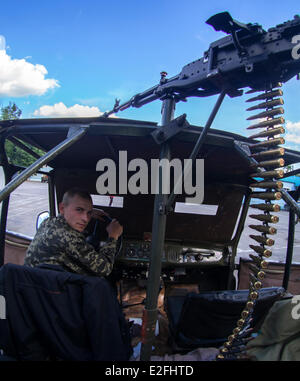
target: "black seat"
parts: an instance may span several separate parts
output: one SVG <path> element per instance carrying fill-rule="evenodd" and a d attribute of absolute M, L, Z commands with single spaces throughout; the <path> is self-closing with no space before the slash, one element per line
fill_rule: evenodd
<path fill-rule="evenodd" d="M 189 350 L 200 347 L 219 347 L 225 342 L 236 326 L 237 323 L 248 299 L 249 290 L 233 290 L 229 291 L 213 291 L 200 293 L 198 294 L 193 292 L 189 293 L 185 296 L 168 296 L 166 303 L 167 313 L 169 320 L 169 327 L 174 346 L 178 349 Z M 258 299 L 254 310 L 252 326 L 255 326 L 266 314 L 275 301 L 279 300 L 282 296 L 284 292 L 284 288 L 273 287 L 271 288 L 265 288 L 260 290 Z"/>
<path fill-rule="evenodd" d="M 114 291 L 106 279 L 95 277 L 80 275 L 61 270 L 60 266 L 53 266 L 49 265 L 43 268 L 34 268 L 11 264 L 6 264 L 0 268 L 0 294 L 4 296 L 6 305 L 6 319 L 0 319 L 0 348 L 6 357 L 1 359 L 15 358 L 19 360 L 45 360 L 50 359 L 76 361 L 127 361 L 132 353 L 128 327 Z"/>

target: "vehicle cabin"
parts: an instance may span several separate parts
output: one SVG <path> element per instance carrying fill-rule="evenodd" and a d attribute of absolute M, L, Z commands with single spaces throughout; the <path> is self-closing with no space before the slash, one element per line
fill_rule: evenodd
<path fill-rule="evenodd" d="M 256 171 L 248 149 L 255 141 L 233 133 L 211 129 L 196 159 L 205 164 L 203 173 L 200 167 L 193 166 L 190 187 L 195 193 L 188 192 L 183 183 L 181 194 L 176 194 L 174 201 L 168 210 L 160 209 L 166 220 L 165 231 L 161 231 L 157 236 L 162 237 L 162 242 L 153 242 L 152 238 L 156 229 L 160 229 L 154 217 L 154 209 L 157 193 L 152 183 L 156 179 L 151 169 L 160 158 L 161 144 L 157 135 L 160 127 L 155 123 L 117 118 L 101 118 L 40 119 L 5 121 L 1 122 L 1 157 L 0 178 L 2 199 L 0 240 L 1 252 L 1 265 L 8 263 L 22 265 L 29 240 L 24 237 L 6 232 L 6 221 L 10 192 L 45 164 L 53 169 L 47 173 L 50 218 L 58 214 L 58 205 L 65 191 L 74 186 L 85 188 L 93 195 L 94 207 L 101 208 L 123 225 L 122 245 L 116 258 L 113 273 L 108 277 L 117 292 L 118 299 L 127 318 L 143 319 L 144 307 L 152 287 L 151 282 L 159 282 L 159 293 L 153 296 L 157 299 L 161 332 L 166 328 L 164 345 L 156 345 L 155 352 L 161 355 L 170 351 L 183 353 L 201 346 L 219 346 L 231 331 L 248 296 L 247 278 L 249 269 L 245 260 L 239 267 L 235 262 L 237 250 L 251 198 L 253 180 L 249 176 Z M 207 324 L 210 317 L 209 295 L 219 295 L 241 289 L 241 285 L 244 290 L 237 308 L 224 332 L 218 332 L 217 323 L 208 328 L 198 323 L 202 317 Z M 168 139 L 170 153 L 169 162 L 177 158 L 177 168 L 184 169 L 184 160 L 188 159 L 203 128 L 195 126 L 189 126 Z M 13 141 L 22 148 L 26 144 L 39 148 L 49 155 L 46 161 L 35 156 L 38 167 L 24 169 L 7 161 L 4 149 L 5 138 Z M 300 161 L 300 153 L 286 148 L 284 156 L 286 166 Z M 114 163 L 115 178 L 103 181 L 106 170 L 104 163 Z M 267 283 L 267 287 L 274 287 L 272 303 L 279 296 L 278 287 L 282 286 L 282 280 Z M 185 200 L 194 196 L 202 186 L 204 199 L 201 204 Z M 168 168 L 170 175 L 170 192 L 176 179 L 182 181 L 175 169 Z M 163 245 L 162 258 L 153 258 L 153 246 Z M 101 241 L 105 241 L 105 227 L 101 226 L 97 234 Z M 138 166 L 133 169 L 135 163 L 143 163 L 143 177 Z M 99 194 L 99 190 L 106 186 L 110 192 Z M 150 269 L 151 261 L 158 264 L 156 269 Z M 89 227 L 90 234 L 94 229 L 94 220 Z M 212 337 L 200 336 L 206 331 L 210 333 Z M 204 300 L 197 301 L 197 295 L 204 295 Z M 225 312 L 223 306 L 219 312 L 223 316 Z M 243 269 L 243 279 L 238 279 Z M 207 310 L 202 308 L 207 302 Z M 257 314 L 266 313 L 265 309 Z M 197 308 L 197 303 L 204 304 Z"/>

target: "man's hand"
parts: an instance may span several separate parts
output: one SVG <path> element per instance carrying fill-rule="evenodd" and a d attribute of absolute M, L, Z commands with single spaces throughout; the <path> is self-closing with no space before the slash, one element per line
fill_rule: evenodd
<path fill-rule="evenodd" d="M 119 222 L 115 219 L 114 218 L 106 228 L 107 233 L 108 231 L 108 236 L 117 240 L 119 237 L 123 232 L 123 226 L 119 224 Z"/>

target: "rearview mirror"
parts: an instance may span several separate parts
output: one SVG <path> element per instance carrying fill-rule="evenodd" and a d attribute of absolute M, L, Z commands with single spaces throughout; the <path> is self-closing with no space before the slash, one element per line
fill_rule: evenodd
<path fill-rule="evenodd" d="M 44 211 L 44 212 L 39 213 L 37 217 L 36 224 L 36 229 L 37 231 L 43 221 L 48 218 L 49 218 L 49 213 L 48 211 Z"/>

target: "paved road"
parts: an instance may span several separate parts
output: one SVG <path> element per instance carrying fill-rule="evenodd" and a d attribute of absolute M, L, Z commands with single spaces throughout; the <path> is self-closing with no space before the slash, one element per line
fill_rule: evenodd
<path fill-rule="evenodd" d="M 45 183 L 27 181 L 15 190 L 11 195 L 8 219 L 7 230 L 18 232 L 31 237 L 35 234 L 35 229 L 36 217 L 39 213 L 48 209 L 48 185 Z M 277 214 L 280 220 L 278 224 L 274 225 L 277 229 L 277 233 L 274 237 L 275 241 L 275 245 L 272 249 L 273 254 L 271 260 L 285 262 L 288 231 L 288 225 L 289 213 L 285 211 L 281 211 Z M 250 243 L 255 244 L 255 241 L 249 238 L 249 234 L 255 234 L 253 230 L 248 227 L 249 224 L 254 224 L 257 222 L 247 216 L 244 230 L 239 244 L 237 256 L 237 262 L 239 261 L 239 257 L 248 258 L 250 253 L 254 253 L 249 247 Z M 300 262 L 300 223 L 296 224 L 294 247 L 293 262 Z M 253 215 L 253 209 L 248 212 Z"/>

